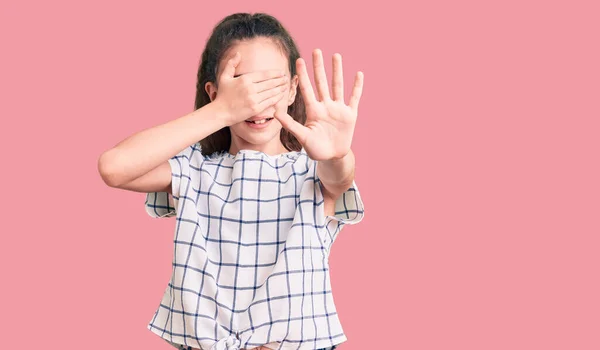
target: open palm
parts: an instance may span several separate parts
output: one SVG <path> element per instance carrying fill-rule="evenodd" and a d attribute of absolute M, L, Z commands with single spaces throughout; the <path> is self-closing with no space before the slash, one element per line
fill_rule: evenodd
<path fill-rule="evenodd" d="M 351 143 L 358 113 L 358 105 L 362 93 L 363 79 L 362 71 L 357 73 L 355 79 L 351 97 L 348 106 L 344 101 L 343 73 L 341 55 L 335 53 L 333 60 L 332 97 L 330 94 L 321 51 L 317 48 L 313 53 L 313 63 L 315 83 L 317 88 L 318 98 L 315 94 L 311 85 L 304 60 L 300 57 L 296 63 L 300 88 L 305 103 L 307 119 L 305 125 L 299 123 L 286 113 L 278 113 L 274 116 L 282 123 L 283 127 L 290 131 L 302 145 L 310 158 L 316 160 L 326 160 L 344 157 L 350 150 Z"/>

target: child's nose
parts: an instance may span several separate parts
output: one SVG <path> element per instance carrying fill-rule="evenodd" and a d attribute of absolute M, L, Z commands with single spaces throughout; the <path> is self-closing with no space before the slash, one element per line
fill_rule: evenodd
<path fill-rule="evenodd" d="M 271 106 L 260 113 L 256 115 L 266 116 L 270 116 L 270 117 L 274 115 L 276 110 L 274 106 Z"/>

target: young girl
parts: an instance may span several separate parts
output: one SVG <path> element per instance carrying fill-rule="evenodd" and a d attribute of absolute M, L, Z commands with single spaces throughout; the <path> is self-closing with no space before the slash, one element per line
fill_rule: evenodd
<path fill-rule="evenodd" d="M 177 119 L 134 134 L 103 154 L 99 161 L 99 171 L 108 186 L 146 193 L 145 209 L 153 217 L 176 217 L 172 275 L 161 302 L 147 327 L 178 349 L 333 349 L 347 340 L 337 315 L 331 289 L 328 259 L 332 244 L 344 225 L 358 223 L 364 217 L 364 207 L 354 179 L 354 156 L 350 148 L 363 84 L 362 72 L 357 73 L 349 103 L 344 102 L 341 55 L 333 55 L 332 91 L 330 95 L 320 50 L 313 52 L 316 92 L 312 88 L 305 65 L 292 38 L 277 20 L 268 14 L 239 14 L 228 16 L 217 25 L 208 41 L 199 67 L 195 111 Z"/>

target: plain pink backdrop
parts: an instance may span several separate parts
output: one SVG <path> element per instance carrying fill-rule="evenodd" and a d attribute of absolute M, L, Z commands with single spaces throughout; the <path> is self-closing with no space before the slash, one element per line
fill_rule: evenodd
<path fill-rule="evenodd" d="M 223 17 L 237 11 L 267 12 L 279 18 L 295 37 L 305 58 L 317 47 L 323 49 L 329 74 L 332 53 L 343 54 L 347 91 L 357 69 L 365 72 L 365 87 L 352 148 L 357 157 L 356 180 L 365 204 L 365 218 L 359 225 L 346 227 L 332 248 L 331 267 L 334 296 L 348 341 L 339 349 L 600 349 L 600 51 L 599 7 L 595 1 L 486 1 L 352 2 L 217 1 L 145 2 L 17 1 L 1 3 L 2 163 L 2 334 L 0 349 L 172 349 L 146 329 L 170 276 L 174 219 L 151 219 L 144 211 L 144 194 L 108 188 L 97 172 L 97 160 L 102 152 L 133 133 L 192 112 L 199 58 L 211 28 Z"/>

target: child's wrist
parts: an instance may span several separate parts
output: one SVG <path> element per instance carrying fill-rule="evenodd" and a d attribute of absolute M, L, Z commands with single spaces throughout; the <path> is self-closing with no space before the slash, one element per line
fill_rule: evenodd
<path fill-rule="evenodd" d="M 230 112 L 219 103 L 214 100 L 198 110 L 198 113 L 201 109 L 203 113 L 199 113 L 199 117 L 204 122 L 208 122 L 214 124 L 218 129 L 231 125 L 230 121 L 231 117 Z"/>

